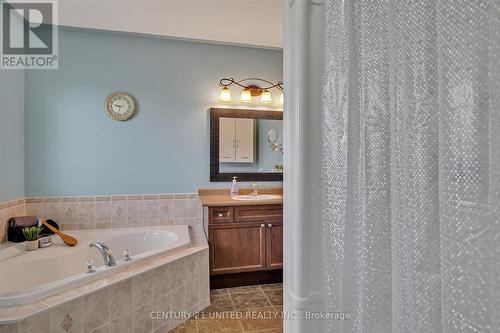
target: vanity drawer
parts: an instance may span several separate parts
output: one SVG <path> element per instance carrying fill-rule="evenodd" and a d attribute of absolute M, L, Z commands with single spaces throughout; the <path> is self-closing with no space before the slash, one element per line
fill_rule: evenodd
<path fill-rule="evenodd" d="M 283 207 L 282 203 L 277 205 L 265 205 L 243 206 L 236 206 L 234 209 L 234 220 L 238 222 L 259 221 L 282 221 L 283 217 Z"/>
<path fill-rule="evenodd" d="M 234 208 L 232 207 L 210 207 L 209 210 L 209 223 L 220 223 L 233 222 Z"/>

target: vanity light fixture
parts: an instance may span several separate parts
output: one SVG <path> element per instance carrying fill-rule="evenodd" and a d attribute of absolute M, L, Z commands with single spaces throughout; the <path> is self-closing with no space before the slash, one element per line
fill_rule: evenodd
<path fill-rule="evenodd" d="M 282 81 L 279 81 L 275 84 L 267 80 L 256 78 L 249 78 L 237 81 L 232 78 L 224 78 L 219 81 L 219 86 L 222 87 L 219 100 L 221 102 L 231 102 L 230 85 L 236 85 L 243 88 L 240 97 L 240 103 L 251 103 L 254 97 L 260 97 L 260 104 L 272 104 L 273 102 L 271 92 L 270 90 L 275 88 L 280 90 L 280 105 L 283 105 L 283 93 L 284 87 Z M 255 81 L 264 83 L 264 86 L 255 85 Z"/>

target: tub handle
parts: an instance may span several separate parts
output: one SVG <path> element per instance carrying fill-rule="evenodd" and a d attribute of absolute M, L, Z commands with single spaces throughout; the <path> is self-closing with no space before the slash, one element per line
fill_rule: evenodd
<path fill-rule="evenodd" d="M 132 256 L 131 255 L 130 249 L 125 249 L 123 253 L 124 261 L 129 261 L 133 260 Z"/>
<path fill-rule="evenodd" d="M 94 260 L 90 259 L 88 259 L 85 264 L 85 269 L 86 269 L 85 273 L 87 274 L 91 274 L 96 272 L 95 267 L 95 265 Z"/>

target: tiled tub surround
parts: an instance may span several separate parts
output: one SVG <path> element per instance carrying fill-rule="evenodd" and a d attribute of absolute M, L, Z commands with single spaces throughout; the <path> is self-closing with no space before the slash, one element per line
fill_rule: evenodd
<path fill-rule="evenodd" d="M 99 279 L 72 290 L 53 295 L 31 304 L 11 307 L 0 307 L 0 333 L 12 332 L 33 333 L 63 332 L 108 333 L 147 332 L 164 333 L 178 325 L 186 319 L 149 319 L 150 311 L 173 312 L 185 311 L 192 312 L 201 310 L 209 305 L 208 249 L 202 226 L 202 208 L 196 194 L 154 194 L 148 195 L 24 198 L 0 204 L 0 233 L 4 242 L 6 222 L 10 216 L 33 215 L 53 219 L 58 222 L 62 230 L 118 228 L 128 227 L 174 225 L 188 225 L 190 229 L 191 244 L 188 248 L 176 250 L 163 256 L 155 257 L 131 268 L 105 278 Z"/>
<path fill-rule="evenodd" d="M 151 195 L 136 195 L 69 197 L 26 198 L 5 203 L 0 203 L 0 225 L 2 241 L 6 241 L 4 235 L 6 222 L 9 217 L 19 215 L 33 215 L 55 220 L 62 230 L 76 230 L 133 227 L 168 225 L 188 225 L 192 228 L 194 241 L 202 241 L 203 237 L 202 222 L 202 211 L 201 204 L 196 194 L 153 194 Z"/>
<path fill-rule="evenodd" d="M 191 245 L 188 226 L 182 225 L 154 226 L 134 228 L 83 230 L 70 231 L 78 241 L 78 245 L 71 247 L 66 246 L 60 238 L 54 238 L 54 245 L 42 250 L 26 252 L 24 244 L 14 244 L 8 243 L 0 247 L 0 306 L 12 306 L 30 304 L 50 295 L 63 292 L 97 279 L 116 274 L 122 270 L 130 268 L 154 257 L 164 255 L 174 250 Z M 115 262 L 114 267 L 106 267 L 101 254 L 98 250 L 89 247 L 90 243 L 99 241 L 110 247 L 114 254 Z M 91 274 L 85 274 L 84 263 L 88 260 L 93 260 L 95 265 L 95 272 Z M 126 249 L 132 254 L 133 260 L 125 262 L 123 254 Z"/>
<path fill-rule="evenodd" d="M 104 332 L 112 333 L 167 332 L 187 319 L 176 317 L 158 316 L 157 312 L 167 314 L 171 311 L 175 313 L 187 312 L 193 314 L 209 306 L 208 250 L 206 245 L 177 250 L 106 278 L 94 281 L 73 290 L 51 296 L 33 304 L 13 307 L 0 308 L 0 333 L 49 333 L 69 332 L 80 333 L 87 332 L 91 333 Z M 151 316 L 152 312 L 157 315 Z"/>

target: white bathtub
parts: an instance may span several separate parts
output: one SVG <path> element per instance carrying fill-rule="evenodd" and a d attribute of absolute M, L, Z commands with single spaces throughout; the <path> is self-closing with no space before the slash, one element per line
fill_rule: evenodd
<path fill-rule="evenodd" d="M 54 293 L 63 291 L 109 274 L 115 273 L 150 257 L 163 254 L 170 250 L 189 244 L 190 240 L 187 226 L 173 226 L 117 229 L 74 231 L 68 231 L 69 234 L 78 239 L 78 244 L 74 247 L 65 246 L 58 236 L 53 236 L 54 245 L 48 248 L 27 252 L 24 248 L 24 243 L 3 246 L 0 250 L 0 306 L 10 306 L 30 303 Z M 105 267 L 101 253 L 95 248 L 89 248 L 89 243 L 100 241 L 104 243 L 110 247 L 117 262 L 115 267 Z M 97 267 L 95 274 L 85 274 L 85 262 L 89 259 L 93 259 Z M 129 249 L 134 260 L 126 262 L 122 260 L 124 249 Z"/>

